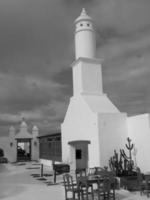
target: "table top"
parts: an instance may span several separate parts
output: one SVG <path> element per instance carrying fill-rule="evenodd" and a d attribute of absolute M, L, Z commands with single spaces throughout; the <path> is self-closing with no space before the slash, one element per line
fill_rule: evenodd
<path fill-rule="evenodd" d="M 105 180 L 101 177 L 97 175 L 90 175 L 86 176 L 78 177 L 78 182 L 81 183 L 86 183 L 84 182 L 89 183 L 98 183 L 96 182 L 101 181 Z"/>

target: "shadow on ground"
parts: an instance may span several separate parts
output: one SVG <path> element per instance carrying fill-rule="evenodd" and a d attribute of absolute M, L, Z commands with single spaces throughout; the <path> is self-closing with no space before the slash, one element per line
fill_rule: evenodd
<path fill-rule="evenodd" d="M 0 198 L 1 199 L 12 196 L 16 196 L 21 193 L 25 191 L 26 189 L 26 187 L 22 186 L 14 186 L 16 185 L 12 186 L 13 185 L 9 186 L 3 186 L 1 187 Z"/>

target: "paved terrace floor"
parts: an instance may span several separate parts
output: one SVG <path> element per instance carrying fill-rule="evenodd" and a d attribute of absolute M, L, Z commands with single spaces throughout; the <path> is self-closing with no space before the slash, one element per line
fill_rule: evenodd
<path fill-rule="evenodd" d="M 57 180 L 57 184 L 53 185 L 53 179 L 52 172 L 48 171 L 44 171 L 44 172 L 46 176 L 42 179 L 38 176 L 40 173 L 40 166 L 38 163 L 32 162 L 27 162 L 29 163 L 1 164 L 0 165 L 0 199 L 5 200 L 28 200 L 26 199 L 33 200 L 65 200 L 64 188 L 62 182 L 62 175 L 58 176 Z M 149 199 L 145 196 L 140 196 L 139 192 L 133 193 L 121 189 L 121 190 L 116 191 L 116 200 L 144 200 Z"/>

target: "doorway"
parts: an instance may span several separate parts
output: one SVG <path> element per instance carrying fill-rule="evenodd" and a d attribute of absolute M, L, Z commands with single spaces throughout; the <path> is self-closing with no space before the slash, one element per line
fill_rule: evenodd
<path fill-rule="evenodd" d="M 75 148 L 73 148 L 74 150 L 75 151 L 70 154 L 72 154 L 71 157 L 72 158 L 74 157 L 73 161 L 76 169 L 88 168 L 88 158 L 89 160 L 88 151 L 88 144 L 90 144 L 90 141 L 86 141 L 82 140 L 84 141 L 78 140 L 80 141 L 72 141 L 68 143 Z"/>
<path fill-rule="evenodd" d="M 30 161 L 31 159 L 31 139 L 17 139 L 17 161 Z"/>

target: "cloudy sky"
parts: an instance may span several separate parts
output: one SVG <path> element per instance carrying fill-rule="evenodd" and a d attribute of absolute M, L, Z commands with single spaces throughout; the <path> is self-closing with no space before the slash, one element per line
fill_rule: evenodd
<path fill-rule="evenodd" d="M 58 131 L 65 115 L 69 100 L 72 95 L 72 75 L 70 66 L 74 59 L 74 19 L 80 15 L 82 7 L 85 7 L 88 13 L 93 19 L 96 25 L 97 37 L 97 58 L 104 59 L 102 69 L 104 91 L 112 101 L 121 111 L 131 115 L 150 112 L 150 13 L 150 0 L 0 0 L 0 135 L 8 135 L 8 128 L 12 125 L 17 126 L 20 122 L 22 117 L 26 117 L 25 118 L 30 127 L 34 124 L 39 127 L 41 134 Z"/>

